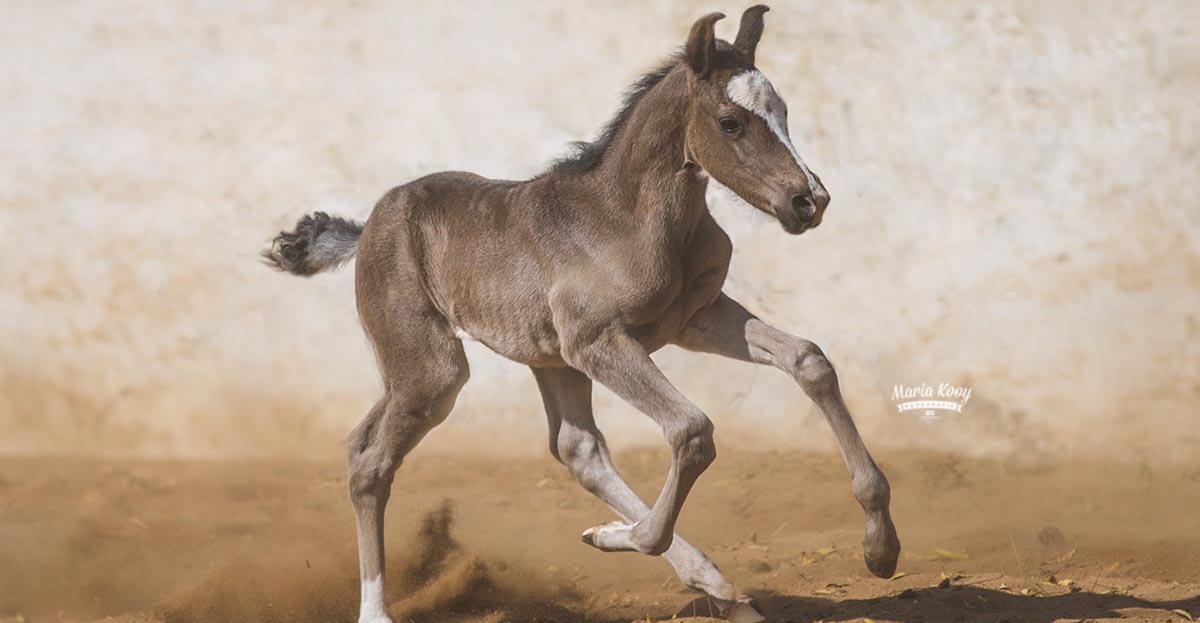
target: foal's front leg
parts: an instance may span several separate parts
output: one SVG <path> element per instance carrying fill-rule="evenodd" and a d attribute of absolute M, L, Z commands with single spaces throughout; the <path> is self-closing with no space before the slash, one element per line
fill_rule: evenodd
<path fill-rule="evenodd" d="M 889 510 L 890 488 L 887 480 L 868 452 L 843 401 L 835 371 L 820 349 L 810 341 L 787 334 L 763 322 L 735 301 L 722 294 L 715 302 L 695 315 L 678 341 L 679 345 L 692 350 L 717 354 L 741 360 L 771 365 L 790 374 L 819 407 L 832 429 L 851 477 L 853 494 L 866 513 L 866 533 L 863 544 L 865 562 L 871 572 L 880 577 L 892 577 L 901 547 Z"/>
<path fill-rule="evenodd" d="M 712 424 L 705 414 L 678 391 L 653 362 L 644 348 L 616 324 L 593 331 L 566 333 L 563 346 L 563 356 L 568 364 L 600 383 L 656 421 L 662 429 L 672 451 L 671 465 L 662 491 L 648 512 L 634 523 L 614 522 L 589 529 L 582 534 L 585 542 L 604 551 L 635 551 L 658 556 L 670 549 L 677 517 L 691 488 L 699 476 L 715 458 Z"/>
<path fill-rule="evenodd" d="M 595 424 L 591 402 L 592 381 L 579 371 L 569 368 L 532 368 L 544 401 L 551 431 L 550 440 L 552 453 L 584 488 L 602 500 L 625 521 L 632 523 L 645 516 L 651 510 L 624 480 L 613 465 L 604 437 Z M 723 617 L 735 623 L 756 623 L 765 620 L 748 597 L 741 596 L 705 554 L 676 534 L 670 547 L 662 556 L 675 570 L 680 579 L 690 587 L 704 592 L 715 602 Z"/>

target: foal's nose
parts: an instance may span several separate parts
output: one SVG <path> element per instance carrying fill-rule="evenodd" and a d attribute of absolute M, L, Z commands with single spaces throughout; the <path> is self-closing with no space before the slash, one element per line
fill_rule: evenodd
<path fill-rule="evenodd" d="M 817 208 L 814 196 L 810 194 L 803 193 L 799 193 L 792 196 L 791 201 L 792 206 L 801 220 L 807 223 L 811 222 L 816 214 Z"/>
<path fill-rule="evenodd" d="M 823 212 L 830 202 L 830 195 L 820 183 L 818 183 L 817 188 L 813 190 L 812 195 L 813 201 L 816 205 L 817 212 Z"/>

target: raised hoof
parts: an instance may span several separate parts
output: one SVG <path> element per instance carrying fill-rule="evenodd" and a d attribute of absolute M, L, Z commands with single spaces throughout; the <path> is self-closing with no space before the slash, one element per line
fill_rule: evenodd
<path fill-rule="evenodd" d="M 766 621 L 766 617 L 757 609 L 752 600 L 744 599 L 735 602 L 721 613 L 724 619 L 733 623 L 758 623 Z"/>
<path fill-rule="evenodd" d="M 874 575 L 881 578 L 891 578 L 895 572 L 901 547 L 894 525 L 888 512 L 885 511 L 873 516 L 868 514 L 866 533 L 863 543 L 865 564 Z"/>
<path fill-rule="evenodd" d="M 649 555 L 659 555 L 667 550 L 671 544 L 669 540 L 665 545 L 657 544 L 648 546 L 637 542 L 635 535 L 635 526 L 615 521 L 586 529 L 581 536 L 581 540 L 585 543 L 602 551 L 609 552 L 617 552 L 622 551 L 637 552 Z"/>
<path fill-rule="evenodd" d="M 631 542 L 631 526 L 622 522 L 616 521 L 589 528 L 582 533 L 581 540 L 591 546 L 606 552 L 619 551 L 636 551 Z"/>

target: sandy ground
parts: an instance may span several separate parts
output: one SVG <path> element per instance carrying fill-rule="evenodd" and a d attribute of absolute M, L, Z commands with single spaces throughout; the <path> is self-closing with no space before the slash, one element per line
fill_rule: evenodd
<path fill-rule="evenodd" d="M 1183 621 L 1200 613 L 1200 466 L 1159 468 L 1080 463 L 1020 464 L 930 453 L 891 453 L 878 458 L 894 484 L 894 512 L 905 548 L 896 579 L 874 579 L 861 563 L 861 519 L 838 457 L 807 453 L 726 451 L 699 483 L 684 512 L 679 531 L 702 548 L 746 591 L 755 596 L 772 621 Z M 0 458 L 0 622 L 117 620 L 126 623 L 213 621 L 265 622 L 354 621 L 357 594 L 352 517 L 337 463 L 304 462 L 244 463 L 158 462 Z M 584 528 L 609 519 L 608 510 L 577 486 L 552 459 L 497 460 L 417 452 L 401 471 L 389 511 L 390 609 L 398 621 L 461 622 L 708 620 L 709 604 L 680 586 L 663 561 L 637 555 L 602 554 L 578 541 Z M 667 460 L 662 452 L 638 451 L 618 455 L 618 464 L 638 491 L 648 497 L 659 485 Z"/>

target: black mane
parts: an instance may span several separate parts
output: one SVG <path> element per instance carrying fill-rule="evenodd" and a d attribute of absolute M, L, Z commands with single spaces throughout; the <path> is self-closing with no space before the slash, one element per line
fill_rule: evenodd
<path fill-rule="evenodd" d="M 592 169 L 599 161 L 614 139 L 616 135 L 628 122 L 636 105 L 651 89 L 662 81 L 679 62 L 680 54 L 676 53 L 665 61 L 656 69 L 639 77 L 625 92 L 621 108 L 605 126 L 593 142 L 579 141 L 571 143 L 574 152 L 555 161 L 547 172 L 581 173 Z"/>

